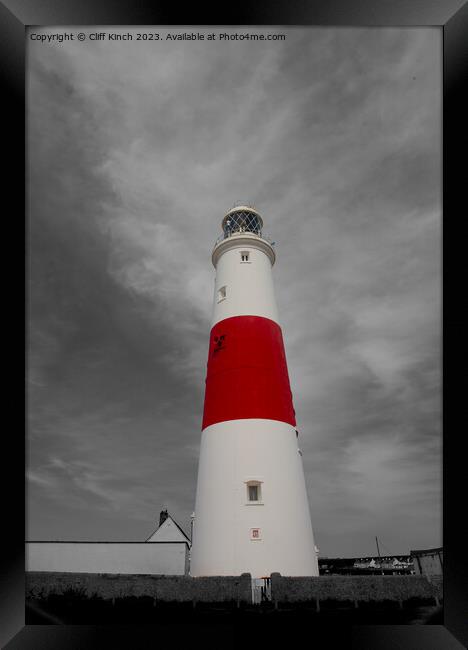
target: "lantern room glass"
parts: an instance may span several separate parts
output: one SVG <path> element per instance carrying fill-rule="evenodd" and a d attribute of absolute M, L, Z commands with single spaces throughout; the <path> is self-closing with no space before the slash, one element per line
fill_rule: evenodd
<path fill-rule="evenodd" d="M 254 212 L 243 210 L 239 210 L 229 214 L 225 221 L 223 229 L 225 237 L 229 237 L 234 233 L 250 232 L 261 236 L 261 226 L 262 224 L 259 216 Z"/>

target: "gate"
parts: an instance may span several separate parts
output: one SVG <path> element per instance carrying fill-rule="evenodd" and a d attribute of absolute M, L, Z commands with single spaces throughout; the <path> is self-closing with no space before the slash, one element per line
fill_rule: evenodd
<path fill-rule="evenodd" d="M 261 603 L 271 601 L 271 579 L 268 577 L 260 578 L 252 578 L 252 603 L 256 605 L 263 604 Z"/>

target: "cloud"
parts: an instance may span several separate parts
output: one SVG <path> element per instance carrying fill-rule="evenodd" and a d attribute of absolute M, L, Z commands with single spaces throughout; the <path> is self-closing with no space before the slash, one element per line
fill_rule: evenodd
<path fill-rule="evenodd" d="M 366 553 L 375 533 L 399 552 L 440 543 L 440 163 L 440 34 L 438 29 L 274 29 L 288 34 L 285 43 L 155 43 L 153 49 L 130 42 L 47 45 L 30 43 L 28 82 L 30 257 L 28 404 L 29 408 L 28 467 L 30 483 L 29 535 L 126 539 L 130 520 L 134 537 L 147 535 L 145 526 L 163 502 L 187 528 L 194 501 L 214 272 L 209 257 L 224 213 L 237 201 L 255 204 L 265 219 L 265 230 L 277 243 L 277 260 L 273 272 L 298 423 L 313 523 L 321 551 L 327 554 Z"/>

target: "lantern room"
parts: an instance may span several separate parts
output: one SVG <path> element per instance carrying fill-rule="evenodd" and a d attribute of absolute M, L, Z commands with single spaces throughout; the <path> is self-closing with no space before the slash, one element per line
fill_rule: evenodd
<path fill-rule="evenodd" d="M 224 238 L 230 237 L 232 234 L 243 233 L 247 232 L 261 236 L 261 232 L 263 225 L 263 221 L 259 214 L 252 208 L 247 206 L 236 206 L 229 211 L 225 216 L 222 223 Z"/>

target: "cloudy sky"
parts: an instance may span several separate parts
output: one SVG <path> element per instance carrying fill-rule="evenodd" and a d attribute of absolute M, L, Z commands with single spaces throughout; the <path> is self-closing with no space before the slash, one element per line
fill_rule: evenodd
<path fill-rule="evenodd" d="M 224 213 L 237 202 L 253 204 L 264 217 L 265 232 L 276 241 L 277 260 L 273 273 L 295 405 L 314 532 L 322 556 L 376 554 L 375 535 L 385 554 L 441 545 L 440 307 L 441 171 L 441 33 L 439 28 L 273 28 L 262 33 L 284 33 L 287 40 L 256 42 L 29 42 L 28 92 L 29 200 L 28 539 L 99 540 L 144 540 L 151 533 L 163 505 L 188 532 L 194 506 L 214 272 L 209 257 Z M 29 32 L 54 34 L 79 30 L 49 28 Z M 206 34 L 228 29 L 190 28 Z M 230 31 L 260 33 L 251 27 Z"/>

